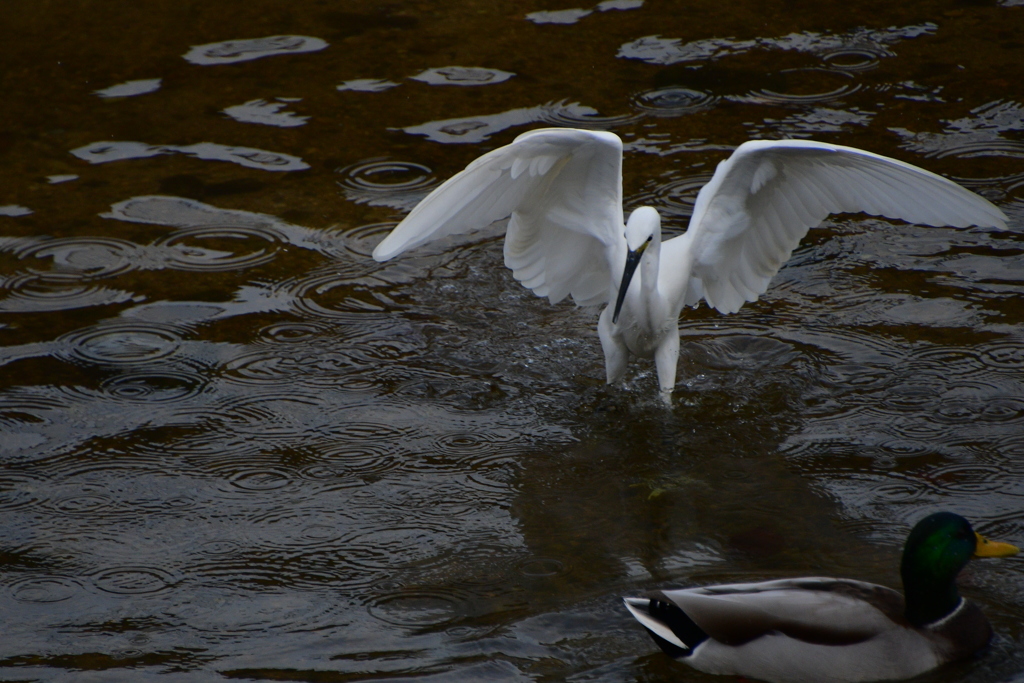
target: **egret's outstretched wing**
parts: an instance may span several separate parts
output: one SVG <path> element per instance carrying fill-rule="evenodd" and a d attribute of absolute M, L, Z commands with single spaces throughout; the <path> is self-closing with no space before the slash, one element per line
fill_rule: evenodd
<path fill-rule="evenodd" d="M 686 304 L 694 304 L 702 294 L 708 304 L 724 313 L 736 312 L 745 302 L 756 300 L 809 229 L 834 212 L 861 212 L 928 225 L 1005 227 L 1006 216 L 990 202 L 951 181 L 907 163 L 852 148 L 809 141 L 748 141 L 719 165 L 711 181 L 699 193 L 687 233 L 665 243 L 665 260 L 692 258 L 688 282 L 672 283 L 688 290 Z"/>
<path fill-rule="evenodd" d="M 546 296 L 554 303 L 571 294 L 578 305 L 593 305 L 608 302 L 616 285 L 611 269 L 621 259 L 622 227 L 621 179 L 622 141 L 612 133 L 562 129 L 541 129 L 519 136 L 513 143 L 482 156 L 432 192 L 374 249 L 373 257 L 380 262 L 435 239 L 486 227 L 493 222 L 510 216 L 504 247 L 505 262 L 517 279 L 540 296 Z"/>

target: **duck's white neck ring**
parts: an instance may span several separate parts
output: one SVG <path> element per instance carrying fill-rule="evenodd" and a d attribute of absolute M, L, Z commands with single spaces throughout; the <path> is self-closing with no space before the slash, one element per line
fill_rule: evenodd
<path fill-rule="evenodd" d="M 924 627 L 930 630 L 937 630 L 956 617 L 961 610 L 966 606 L 966 600 L 962 597 L 960 597 L 958 604 L 950 613 L 933 622 L 925 624 Z"/>

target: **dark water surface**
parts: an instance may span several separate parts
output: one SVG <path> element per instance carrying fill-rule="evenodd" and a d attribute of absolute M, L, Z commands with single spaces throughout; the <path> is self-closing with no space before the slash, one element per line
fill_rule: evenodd
<path fill-rule="evenodd" d="M 910 524 L 934 509 L 958 510 L 993 537 L 1024 544 L 1024 2 L 811 3 L 618 1 L 583 7 L 545 2 L 137 1 L 65 2 L 1 2 L 0 86 L 0 679 L 29 680 L 524 681 L 713 681 L 663 657 L 623 609 L 618 597 L 656 586 L 814 574 L 844 575 L 896 585 L 899 549 Z M 624 389 L 606 389 L 594 311 L 540 301 L 512 280 L 493 230 L 379 266 L 368 257 L 373 246 L 427 191 L 475 158 L 531 128 L 553 125 L 613 130 L 626 141 L 625 192 L 629 207 L 655 205 L 670 233 L 684 230 L 697 191 L 732 148 L 748 138 L 810 138 L 862 147 L 946 174 L 991 199 L 1010 215 L 1010 232 L 922 227 L 840 215 L 809 235 L 762 300 L 727 318 L 703 308 L 685 313 L 679 388 L 671 411 L 658 402 L 652 364 L 636 364 Z M 974 562 L 962 577 L 963 591 L 983 605 L 999 635 L 985 657 L 926 676 L 929 681 L 1010 681 L 1024 672 L 1024 560 Z"/>

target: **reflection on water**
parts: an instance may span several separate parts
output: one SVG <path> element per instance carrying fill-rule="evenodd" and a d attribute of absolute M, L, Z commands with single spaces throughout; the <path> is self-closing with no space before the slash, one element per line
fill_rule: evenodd
<path fill-rule="evenodd" d="M 243 104 L 225 108 L 223 112 L 239 122 L 256 123 L 281 127 L 294 127 L 304 125 L 310 117 L 297 115 L 293 112 L 281 111 L 288 103 L 295 100 L 287 97 L 287 101 L 267 102 L 262 99 L 252 100 Z"/>
<path fill-rule="evenodd" d="M 99 164 L 131 159 L 138 159 L 167 154 L 179 153 L 207 160 L 227 161 L 251 168 L 272 171 L 295 171 L 306 170 L 310 166 L 297 157 L 253 148 L 227 146 L 214 143 L 201 143 L 183 146 L 161 145 L 157 146 L 138 142 L 97 142 L 70 151 L 74 156 L 93 164 Z M 289 125 L 294 125 L 294 120 L 289 118 Z M 276 115 L 280 118 L 288 115 Z"/>
<path fill-rule="evenodd" d="M 761 123 L 748 125 L 748 135 L 753 139 L 777 139 L 780 134 L 786 138 L 801 139 L 820 138 L 830 133 L 850 132 L 848 126 L 868 126 L 875 112 L 863 112 L 855 108 L 848 110 L 823 107 L 816 108 L 780 119 L 767 118 Z M 786 98 L 776 93 L 764 93 L 769 96 L 774 95 L 783 102 Z"/>
<path fill-rule="evenodd" d="M 95 91 L 94 94 L 104 98 L 110 98 L 127 97 L 150 93 L 159 90 L 163 80 L 158 78 L 156 79 L 145 79 L 129 81 L 103 89 Z"/>
<path fill-rule="evenodd" d="M 346 81 L 335 88 L 340 91 L 375 92 L 381 92 L 397 86 L 399 84 L 391 81 L 380 79 L 357 79 Z"/>
<path fill-rule="evenodd" d="M 0 677 L 13 680 L 180 679 L 332 680 L 669 681 L 693 674 L 662 656 L 617 599 L 657 586 L 830 573 L 898 585 L 896 559 L 909 524 L 934 510 L 955 509 L 994 537 L 1024 542 L 1024 318 L 1022 116 L 1012 85 L 1022 80 L 1016 3 L 947 5 L 922 2 L 880 9 L 809 7 L 778 13 L 751 4 L 670 6 L 620 0 L 573 8 L 457 4 L 271 3 L 256 0 L 190 8 L 16 5 L 6 15 L 13 38 L 1 45 L 8 96 L 0 129 L 0 405 Z M 871 149 L 952 176 L 999 204 L 1010 216 L 1010 231 L 924 227 L 839 215 L 810 233 L 761 301 L 730 317 L 696 309 L 684 313 L 677 402 L 667 411 L 656 397 L 653 365 L 637 364 L 621 389 L 605 388 L 594 310 L 549 305 L 515 283 L 503 267 L 498 228 L 432 245 L 386 265 L 369 258 L 374 246 L 425 194 L 477 157 L 529 129 L 549 125 L 613 129 L 625 140 L 625 204 L 659 208 L 667 234 L 680 234 L 716 164 L 746 138 L 806 137 Z M 973 563 L 962 584 L 993 620 L 998 638 L 984 657 L 930 677 L 932 681 L 1010 681 L 1024 672 L 1022 563 Z"/>
<path fill-rule="evenodd" d="M 997 100 L 971 110 L 971 116 L 951 121 L 945 121 L 945 133 L 915 133 L 903 128 L 895 127 L 891 129 L 905 140 L 905 148 L 930 157 L 956 156 L 960 157 L 989 156 L 999 156 L 1024 157 L 1024 143 L 1007 138 L 1005 134 L 1024 131 L 1024 106 L 1016 102 Z"/>
<path fill-rule="evenodd" d="M 615 123 L 599 116 L 596 110 L 575 102 L 569 103 L 563 101 L 527 108 L 520 108 L 496 114 L 435 121 L 403 128 L 404 132 L 415 135 L 422 135 L 435 142 L 469 144 L 483 142 L 496 133 L 512 128 L 534 123 L 545 123 L 549 125 L 562 125 L 576 127 L 607 127 Z"/>
<path fill-rule="evenodd" d="M 669 65 L 685 62 L 707 63 L 727 56 L 740 55 L 755 49 L 772 49 L 804 52 L 817 55 L 833 68 L 859 71 L 875 67 L 879 58 L 896 56 L 888 47 L 903 40 L 935 33 L 937 25 L 929 22 L 924 24 L 875 30 L 860 28 L 845 33 L 835 34 L 805 31 L 774 38 L 759 38 L 744 40 L 713 38 L 684 43 L 679 39 L 666 39 L 659 36 L 647 36 L 621 46 L 618 57 L 641 60 L 653 64 Z"/>
<path fill-rule="evenodd" d="M 454 66 L 450 67 L 428 69 L 419 74 L 409 78 L 432 85 L 448 85 L 471 86 L 501 83 L 516 75 L 502 70 L 474 67 L 470 68 Z"/>
<path fill-rule="evenodd" d="M 614 10 L 628 10 L 640 8 L 644 5 L 644 0 L 604 0 L 591 9 L 584 9 L 580 8 L 557 10 L 537 11 L 526 14 L 526 19 L 536 24 L 575 24 L 581 19 L 591 15 L 594 11 L 603 12 Z"/>
<path fill-rule="evenodd" d="M 193 46 L 183 57 L 189 62 L 199 65 L 211 65 L 228 64 L 252 60 L 268 56 L 316 52 L 324 49 L 329 46 L 324 40 L 312 37 L 288 35 L 281 35 L 254 39 L 236 40 Z"/>

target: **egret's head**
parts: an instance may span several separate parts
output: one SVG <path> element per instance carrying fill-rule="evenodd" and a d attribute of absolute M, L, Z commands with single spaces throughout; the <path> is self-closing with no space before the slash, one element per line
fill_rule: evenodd
<path fill-rule="evenodd" d="M 660 241 L 660 215 L 653 207 L 642 207 L 633 211 L 629 218 L 625 228 L 625 235 L 627 246 L 627 256 L 624 270 L 613 314 L 613 324 L 617 322 L 622 305 L 631 280 L 643 254 L 656 238 Z"/>
<path fill-rule="evenodd" d="M 641 252 L 656 234 L 660 235 L 660 215 L 653 207 L 642 207 L 632 211 L 625 228 L 625 234 L 628 251 L 633 252 Z"/>

